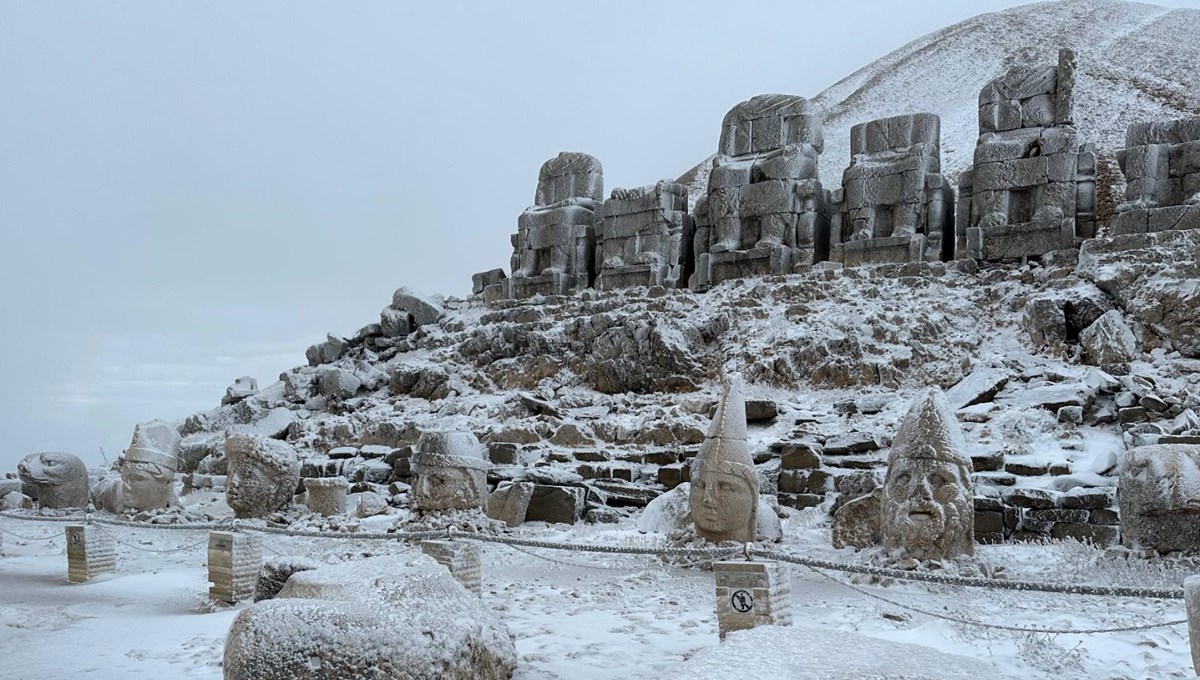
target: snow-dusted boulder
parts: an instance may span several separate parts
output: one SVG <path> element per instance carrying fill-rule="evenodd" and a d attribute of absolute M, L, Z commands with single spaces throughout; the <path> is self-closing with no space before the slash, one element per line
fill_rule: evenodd
<path fill-rule="evenodd" d="M 1118 492 L 1122 543 L 1128 546 L 1150 548 L 1163 552 L 1200 550 L 1200 522 L 1196 519 L 1200 508 L 1200 445 L 1176 444 L 1161 444 L 1134 448 L 1126 452 L 1121 464 Z"/>
<path fill-rule="evenodd" d="M 242 518 L 262 517 L 280 508 L 290 500 L 298 485 L 300 477 L 300 463 L 296 450 L 286 442 L 251 434 L 238 433 L 229 435 L 226 440 L 225 449 L 229 475 L 227 482 L 226 501 L 237 517 Z"/>
<path fill-rule="evenodd" d="M 451 678 L 491 680 L 510 677 L 517 665 L 513 638 L 501 620 L 453 578 L 448 570 L 426 555 L 416 554 L 405 557 L 383 556 L 293 573 L 275 598 L 254 604 L 240 613 L 230 628 L 224 651 L 224 679 L 229 680 L 264 680 L 370 678 L 376 679 Z"/>
<path fill-rule="evenodd" d="M 1102 315 L 1093 323 L 1080 333 L 1080 342 L 1085 351 L 1088 362 L 1097 365 L 1124 363 L 1134 360 L 1140 355 L 1140 346 L 1137 338 L 1121 313 L 1116 310 L 1110 310 Z"/>
<path fill-rule="evenodd" d="M 394 292 L 391 307 L 406 312 L 411 316 L 414 323 L 419 326 L 436 323 L 439 318 L 444 314 L 443 306 L 444 302 L 440 296 L 427 295 L 415 289 L 406 286 L 402 286 Z"/>
<path fill-rule="evenodd" d="M 236 379 L 233 384 L 226 388 L 225 396 L 222 399 L 222 405 L 228 405 L 235 404 L 247 398 L 258 394 L 259 392 L 256 378 L 248 376 L 243 376 Z"/>

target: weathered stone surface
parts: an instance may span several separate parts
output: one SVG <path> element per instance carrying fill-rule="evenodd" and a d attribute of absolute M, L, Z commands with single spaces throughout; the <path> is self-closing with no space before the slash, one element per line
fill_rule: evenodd
<path fill-rule="evenodd" d="M 226 501 L 238 518 L 253 518 L 262 517 L 286 505 L 291 499 L 298 485 L 300 477 L 300 464 L 297 452 L 289 443 L 252 434 L 237 433 L 226 437 L 225 451 L 229 469 L 226 492 Z"/>
<path fill-rule="evenodd" d="M 534 489 L 525 514 L 525 521 L 542 521 L 553 523 L 573 524 L 582 519 L 585 506 L 585 490 L 579 487 L 572 487 L 537 484 Z"/>
<path fill-rule="evenodd" d="M 1091 544 L 1099 548 L 1105 548 L 1117 544 L 1119 533 L 1116 527 L 1088 523 L 1058 522 L 1053 525 L 1050 531 L 1051 538 L 1058 539 L 1072 539 L 1082 542 Z"/>
<path fill-rule="evenodd" d="M 176 428 L 161 420 L 155 420 L 136 425 L 130 446 L 126 449 L 121 466 L 120 508 L 105 508 L 115 512 L 162 509 L 178 503 L 174 489 L 174 479 L 178 464 L 181 439 Z"/>
<path fill-rule="evenodd" d="M 990 401 L 1001 390 L 1006 386 L 1010 378 L 1010 372 L 1005 369 L 991 366 L 981 366 L 976 368 L 969 374 L 945 393 L 945 397 L 951 409 L 956 411 L 966 407 Z"/>
<path fill-rule="evenodd" d="M 744 543 L 754 541 L 759 484 L 747 441 L 747 429 L 744 400 L 741 391 L 740 378 L 734 377 L 723 386 L 722 394 L 705 440 L 692 465 L 690 509 L 698 536 L 713 542 L 734 541 Z"/>
<path fill-rule="evenodd" d="M 222 405 L 229 405 L 237 403 L 251 396 L 255 395 L 259 393 L 257 382 L 255 378 L 248 376 L 243 376 L 236 379 L 233 384 L 228 387 L 222 400 Z"/>
<path fill-rule="evenodd" d="M 281 591 L 289 577 L 296 572 L 317 569 L 321 564 L 308 559 L 290 556 L 275 556 L 265 560 L 259 573 L 255 589 L 254 602 L 272 599 Z"/>
<path fill-rule="evenodd" d="M 82 460 L 72 454 L 56 452 L 44 452 L 27 455 L 18 462 L 17 472 L 26 492 L 41 508 L 87 508 L 89 500 L 89 482 L 87 469 Z"/>
<path fill-rule="evenodd" d="M 1129 362 L 1140 356 L 1140 343 L 1122 314 L 1116 310 L 1106 312 L 1080 333 L 1079 339 L 1089 363 L 1099 366 Z"/>
<path fill-rule="evenodd" d="M 694 261 L 692 250 L 695 229 L 693 219 L 688 213 L 688 191 L 685 185 L 662 179 L 654 185 L 631 189 L 615 189 L 602 208 L 603 219 L 597 223 L 596 264 L 596 287 L 605 290 L 642 286 L 686 287 Z"/>
<path fill-rule="evenodd" d="M 1200 445 L 1161 444 L 1134 448 L 1126 452 L 1121 464 L 1117 495 L 1120 512 L 1122 542 L 1127 546 L 1149 548 L 1162 552 L 1200 550 L 1200 522 L 1195 521 L 1197 510 L 1200 506 Z"/>
<path fill-rule="evenodd" d="M 761 399 L 745 400 L 746 414 L 746 419 L 748 423 L 763 423 L 773 421 L 778 415 L 778 409 L 777 405 L 774 401 Z"/>
<path fill-rule="evenodd" d="M 1200 669 L 1200 576 L 1194 576 L 1185 577 L 1183 585 L 1188 625 L 1188 634 L 1193 664 L 1193 670 Z"/>
<path fill-rule="evenodd" d="M 308 478 L 304 480 L 304 484 L 306 492 L 306 505 L 313 512 L 323 516 L 330 516 L 344 514 L 347 509 L 347 500 L 349 489 L 349 481 L 343 477 L 331 477 L 329 478 Z"/>
<path fill-rule="evenodd" d="M 472 292 L 477 295 L 482 294 L 487 287 L 501 284 L 505 281 L 507 277 L 503 269 L 495 268 L 484 272 L 476 273 L 472 275 Z"/>
<path fill-rule="evenodd" d="M 435 324 L 444 314 L 444 302 L 439 296 L 427 295 L 415 289 L 403 285 L 393 293 L 391 307 L 408 313 L 412 318 L 417 326 Z"/>
<path fill-rule="evenodd" d="M 918 559 L 943 559 L 959 555 L 972 555 L 974 548 L 974 508 L 970 485 L 971 464 L 961 430 L 940 389 L 931 388 L 918 395 L 898 428 L 888 460 L 888 470 L 881 500 L 881 530 L 884 546 L 887 550 L 899 550 Z"/>
<path fill-rule="evenodd" d="M 1007 504 L 1018 507 L 1037 509 L 1055 508 L 1058 504 L 1057 495 L 1053 492 L 1041 489 L 1023 488 L 1016 488 L 1005 491 L 1003 498 Z"/>
<path fill-rule="evenodd" d="M 325 342 L 310 346 L 306 351 L 306 357 L 310 366 L 314 367 L 336 361 L 342 357 L 349 348 L 348 342 L 342 338 L 329 334 Z"/>
<path fill-rule="evenodd" d="M 318 389 L 321 394 L 336 399 L 347 399 L 353 397 L 362 386 L 362 382 L 354 373 L 338 367 L 327 367 L 320 370 L 318 381 Z"/>
<path fill-rule="evenodd" d="M 416 479 L 409 498 L 413 508 L 426 511 L 482 508 L 487 495 L 486 475 L 489 464 L 486 450 L 473 433 L 463 431 L 430 431 L 422 433 L 413 450 L 412 469 Z"/>
<path fill-rule="evenodd" d="M 239 613 L 230 630 L 225 644 L 223 670 L 226 680 L 281 680 L 301 677 L 322 680 L 369 676 L 376 679 L 435 678 L 498 680 L 512 676 L 517 659 L 511 635 L 501 621 L 442 566 L 424 554 L 377 557 L 293 573 L 275 598 L 257 603 Z"/>
<path fill-rule="evenodd" d="M 844 503 L 834 513 L 831 534 L 833 548 L 849 547 L 861 549 L 879 545 L 882 540 L 881 519 L 881 489 Z"/>
<path fill-rule="evenodd" d="M 1066 318 L 1061 303 L 1056 299 L 1039 298 L 1029 302 L 1023 311 L 1020 323 L 1035 347 L 1048 347 L 1055 348 L 1065 341 L 1067 333 Z"/>
<path fill-rule="evenodd" d="M 485 511 L 488 517 L 503 522 L 510 528 L 518 526 L 525 521 L 526 513 L 533 495 L 535 485 L 527 482 L 519 482 L 498 488 L 488 496 L 485 506 Z"/>

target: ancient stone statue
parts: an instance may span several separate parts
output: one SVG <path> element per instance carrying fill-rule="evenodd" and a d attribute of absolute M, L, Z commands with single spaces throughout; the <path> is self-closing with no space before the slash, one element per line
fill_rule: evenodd
<path fill-rule="evenodd" d="M 1200 444 L 1159 444 L 1133 448 L 1126 452 L 1121 463 L 1117 493 L 1120 510 L 1121 541 L 1124 545 L 1152 549 L 1163 552 L 1200 550 L 1200 461 Z"/>
<path fill-rule="evenodd" d="M 827 259 L 829 246 L 829 194 L 819 183 L 817 161 L 823 147 L 822 120 L 804 97 L 766 93 L 736 105 L 724 118 L 718 152 L 709 177 L 708 194 L 696 204 L 696 268 L 689 285 L 700 291 L 725 280 L 757 275 L 790 273 L 794 264 L 810 264 Z"/>
<path fill-rule="evenodd" d="M 940 167 L 940 118 L 935 114 L 920 113 L 891 117 L 860 124 L 851 128 L 851 165 L 844 171 L 841 190 L 833 199 L 838 205 L 831 229 L 831 260 L 848 265 L 871 263 L 950 260 L 954 253 L 954 194 Z"/>
<path fill-rule="evenodd" d="M 428 511 L 481 508 L 487 496 L 486 474 L 489 466 L 486 450 L 473 433 L 462 431 L 428 431 L 422 433 L 413 449 L 411 464 L 416 479 L 410 493 L 411 504 L 414 509 Z"/>
<path fill-rule="evenodd" d="M 755 541 L 759 489 L 759 483 L 747 441 L 745 406 L 739 379 L 735 378 L 724 384 L 722 395 L 704 442 L 692 465 L 689 503 L 692 519 L 698 536 L 712 542 L 734 541 L 743 543 Z"/>
<path fill-rule="evenodd" d="M 595 226 L 603 196 L 603 171 L 600 162 L 589 154 L 564 152 L 542 165 L 534 203 L 518 218 L 518 232 L 512 237 L 511 278 L 506 280 L 511 298 L 523 298 L 535 295 L 560 295 L 592 286 L 594 275 Z"/>
<path fill-rule="evenodd" d="M 82 460 L 72 454 L 56 452 L 43 452 L 27 455 L 18 464 L 17 471 L 26 493 L 43 508 L 87 508 L 89 500 L 89 482 L 87 469 Z"/>
<path fill-rule="evenodd" d="M 970 482 L 971 462 L 965 453 L 965 441 L 956 419 L 939 388 L 929 388 L 918 395 L 900 424 L 889 455 L 881 502 L 881 533 L 885 549 L 920 559 L 945 559 L 960 555 L 972 555 L 974 548 L 974 508 Z"/>
<path fill-rule="evenodd" d="M 603 205 L 603 219 L 597 227 L 596 264 L 597 278 L 595 287 L 606 290 L 643 286 L 686 287 L 693 263 L 694 222 L 688 212 L 688 192 L 686 186 L 663 179 L 654 185 L 631 189 L 615 189 Z"/>
<path fill-rule="evenodd" d="M 121 466 L 121 499 L 124 510 L 140 511 L 165 508 L 177 503 L 173 482 L 178 465 L 179 446 L 181 439 L 175 428 L 160 419 L 137 425 Z"/>
<path fill-rule="evenodd" d="M 957 257 L 991 260 L 1038 257 L 1054 250 L 1074 248 L 1076 238 L 1089 238 L 1095 235 L 1096 161 L 1095 145 L 1079 143 L 1073 123 L 1075 68 L 1075 52 L 1061 49 L 1058 65 L 1020 66 L 984 86 L 979 98 L 979 135 L 973 165 L 960 176 L 956 232 Z"/>
<path fill-rule="evenodd" d="M 1116 219 L 1111 230 L 1114 235 L 1162 231 L 1169 229 L 1200 229 L 1200 116 L 1170 121 L 1132 124 L 1128 129 L 1126 147 L 1116 155 L 1127 182 L 1125 201 L 1116 208 Z"/>
<path fill-rule="evenodd" d="M 296 491 L 300 477 L 300 462 L 295 449 L 286 442 L 252 434 L 238 433 L 228 435 L 225 444 L 225 452 L 228 468 L 226 500 L 237 518 L 253 518 L 262 517 L 285 506 L 291 499 Z"/>

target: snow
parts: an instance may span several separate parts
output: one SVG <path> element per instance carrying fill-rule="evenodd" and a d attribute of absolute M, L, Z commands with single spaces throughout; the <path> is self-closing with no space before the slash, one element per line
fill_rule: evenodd
<path fill-rule="evenodd" d="M 792 605 L 796 629 L 732 635 L 724 645 L 718 644 L 712 574 L 697 569 L 669 566 L 652 557 L 566 552 L 483 544 L 483 601 L 515 634 L 518 659 L 517 679 L 698 677 L 701 671 L 746 659 L 736 677 L 807 677 L 780 671 L 799 660 L 808 668 L 830 671 L 810 677 L 837 677 L 822 659 L 840 660 L 863 677 L 886 677 L 897 668 L 933 667 L 935 678 L 968 671 L 981 678 L 1191 678 L 1186 625 L 1141 632 L 1082 635 L 1038 635 L 981 629 L 917 614 L 864 596 L 812 572 L 794 567 Z M 0 528 L 28 536 L 53 536 L 48 540 L 28 541 L 5 536 L 5 556 L 0 558 L 0 621 L 6 627 L 0 643 L 5 678 L 87 677 L 96 678 L 219 678 L 224 636 L 235 615 L 247 605 L 225 608 L 208 603 L 202 532 L 120 529 L 118 549 L 118 573 L 83 585 L 67 585 L 61 526 L 0 518 Z M 1183 602 L 1069 596 L 896 583 L 888 587 L 858 586 L 898 602 L 975 620 L 1009 625 L 1090 628 L 1152 623 L 1184 618 Z M 1010 579 L 1177 587 L 1198 568 L 1195 560 L 1131 560 L 1068 541 L 1041 545 L 978 546 L 979 560 L 1004 567 Z M 381 542 L 265 536 L 264 551 L 324 562 L 402 553 L 409 546 Z M 829 547 L 828 522 L 817 512 L 803 512 L 786 519 L 784 551 L 855 563 L 869 556 Z M 633 518 L 619 524 L 574 527 L 527 525 L 521 532 L 542 539 L 648 546 L 664 539 L 638 534 Z"/>

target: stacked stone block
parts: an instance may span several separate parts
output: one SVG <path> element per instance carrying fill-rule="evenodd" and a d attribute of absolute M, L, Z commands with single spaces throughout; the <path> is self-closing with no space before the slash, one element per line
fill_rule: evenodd
<path fill-rule="evenodd" d="M 742 630 L 764 625 L 791 625 L 791 585 L 789 569 L 783 564 L 771 561 L 720 561 L 712 564 L 716 582 L 717 611 L 719 634 L 722 640 L 731 631 Z"/>
<path fill-rule="evenodd" d="M 481 556 L 479 544 L 448 540 L 429 540 L 421 542 L 422 551 L 444 566 L 448 568 L 454 578 L 470 591 L 478 595 L 481 591 Z"/>
<path fill-rule="evenodd" d="M 1104 547 L 1115 545 L 1119 537 L 1119 521 L 1117 509 L 1111 507 L 1115 499 L 1111 489 L 1100 488 L 1062 494 L 1046 490 L 1027 488 L 1014 488 L 1006 491 L 1001 498 L 989 497 L 975 497 L 974 502 L 975 511 L 974 526 L 976 543 L 991 544 L 1013 541 L 1053 539 L 1073 539 Z"/>
<path fill-rule="evenodd" d="M 72 583 L 82 583 L 103 574 L 116 572 L 115 543 L 112 537 L 95 526 L 70 525 L 65 528 L 67 545 L 68 569 L 68 581 Z"/>
<path fill-rule="evenodd" d="M 1112 229 L 1113 235 L 1153 232 L 1171 229 L 1200 229 L 1200 116 L 1170 121 L 1132 124 L 1127 131 L 1126 149 L 1118 153 L 1118 161 L 1127 181 L 1125 201 L 1117 207 L 1117 215 Z"/>
<path fill-rule="evenodd" d="M 347 508 L 349 485 L 348 479 L 341 477 L 332 477 L 330 478 L 305 478 L 304 483 L 306 494 L 306 505 L 313 512 L 323 516 L 328 516 L 344 514 Z"/>
<path fill-rule="evenodd" d="M 806 99 L 797 96 L 770 94 L 757 96 L 734 107 L 724 118 L 717 157 L 710 173 L 708 193 L 696 206 L 696 270 L 689 282 L 693 289 L 704 290 L 725 280 L 758 275 L 790 273 L 794 265 L 815 263 L 827 259 L 829 248 L 829 193 L 819 183 L 817 158 L 823 149 L 822 120 Z"/>
<path fill-rule="evenodd" d="M 209 595 L 212 599 L 232 604 L 237 602 L 254 598 L 258 579 L 262 565 L 262 545 L 260 536 L 236 532 L 214 531 L 209 534 L 208 555 L 208 578 L 212 585 L 209 590 Z"/>
<path fill-rule="evenodd" d="M 831 260 L 850 265 L 896 262 L 949 260 L 953 255 L 954 231 L 954 192 L 940 170 L 940 118 L 933 114 L 921 113 L 885 118 L 854 126 L 851 131 L 851 165 L 844 171 L 841 191 L 833 199 L 841 206 L 834 213 L 831 229 Z"/>
<path fill-rule="evenodd" d="M 509 298 L 527 298 L 536 295 L 561 295 L 592 287 L 594 275 L 595 228 L 599 217 L 603 191 L 603 175 L 601 163 L 589 154 L 564 152 L 542 165 L 534 203 L 518 218 L 518 232 L 512 236 L 511 278 L 493 286 L 506 286 Z"/>
<path fill-rule="evenodd" d="M 831 474 L 822 468 L 822 452 L 819 446 L 803 442 L 781 442 L 772 446 L 772 450 L 780 455 L 780 469 L 778 483 L 778 499 L 780 504 L 797 509 L 819 506 L 824 502 Z"/>
<path fill-rule="evenodd" d="M 1080 144 L 1073 124 L 1075 56 L 1071 50 L 1061 50 L 1058 66 L 1020 66 L 982 88 L 979 99 L 979 137 L 972 166 L 960 178 L 957 218 L 957 256 L 993 260 L 1039 257 L 1054 250 L 1074 248 L 1077 238 L 1089 238 L 1095 235 L 1096 154 L 1094 144 Z"/>
<path fill-rule="evenodd" d="M 654 185 L 632 189 L 615 189 L 602 208 L 603 220 L 598 226 L 596 253 L 597 288 L 607 290 L 644 286 L 686 287 L 694 259 L 692 251 L 695 227 L 692 218 L 688 213 L 688 190 L 683 184 L 662 180 Z"/>

